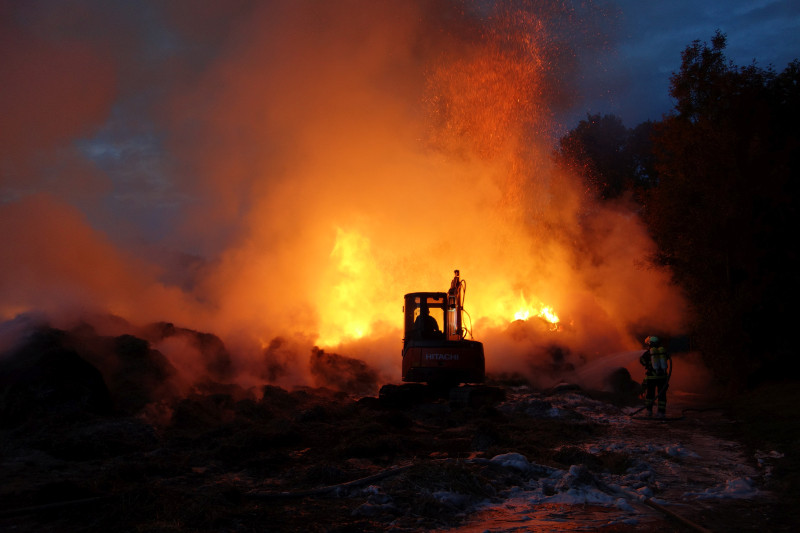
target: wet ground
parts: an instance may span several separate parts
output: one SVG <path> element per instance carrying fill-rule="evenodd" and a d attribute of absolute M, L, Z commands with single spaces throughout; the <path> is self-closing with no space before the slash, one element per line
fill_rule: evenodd
<path fill-rule="evenodd" d="M 771 463 L 781 460 L 777 450 L 749 450 L 736 440 L 732 424 L 718 408 L 699 398 L 672 395 L 669 421 L 649 420 L 629 416 L 637 404 L 629 399 L 571 389 L 544 391 L 507 386 L 505 401 L 494 405 L 455 406 L 442 398 L 388 405 L 376 398 L 356 398 L 324 389 L 284 390 L 267 386 L 256 395 L 240 389 L 201 394 L 179 401 L 158 425 L 140 417 L 91 416 L 84 414 L 48 415 L 2 431 L 0 449 L 0 530 L 7 531 L 508 531 L 794 531 L 792 518 L 777 515 L 774 496 L 768 490 Z"/>
<path fill-rule="evenodd" d="M 777 460 L 781 454 L 775 451 L 752 454 L 740 443 L 727 437 L 732 434 L 732 422 L 705 399 L 686 395 L 676 395 L 666 419 L 650 418 L 641 412 L 632 417 L 623 414 L 637 411 L 632 407 L 621 409 L 611 404 L 592 400 L 581 393 L 567 393 L 551 399 L 555 408 L 567 412 L 573 410 L 610 429 L 600 437 L 581 443 L 579 448 L 594 456 L 611 453 L 623 455 L 628 458 L 624 472 L 600 471 L 563 491 L 550 494 L 537 482 L 514 489 L 503 502 L 487 504 L 459 526 L 446 530 L 462 532 L 504 531 L 592 531 L 600 529 L 612 531 L 756 531 L 771 523 L 775 529 L 792 530 L 791 519 L 774 515 L 774 495 L 764 488 L 769 480 L 771 461 Z M 526 402 L 523 393 L 508 403 Z M 569 476 L 569 471 L 554 473 L 556 478 Z"/>

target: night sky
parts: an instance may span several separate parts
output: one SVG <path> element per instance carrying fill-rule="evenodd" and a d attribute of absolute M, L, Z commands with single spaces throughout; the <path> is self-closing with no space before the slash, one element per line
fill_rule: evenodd
<path fill-rule="evenodd" d="M 612 49 L 587 59 L 584 84 L 585 98 L 572 112 L 581 119 L 583 113 L 612 113 L 621 117 L 627 126 L 632 127 L 646 120 L 659 120 L 663 114 L 671 110 L 673 103 L 668 94 L 670 74 L 680 69 L 680 53 L 694 40 L 709 42 L 717 29 L 727 36 L 726 56 L 738 66 L 745 66 L 754 61 L 763 69 L 771 65 L 780 73 L 792 60 L 800 58 L 800 2 L 788 0 L 683 0 L 656 2 L 643 2 L 635 0 L 620 0 L 610 3 L 618 8 L 617 27 Z M 592 70 L 592 60 L 598 68 Z M 583 104 L 585 111 L 578 109 Z"/>

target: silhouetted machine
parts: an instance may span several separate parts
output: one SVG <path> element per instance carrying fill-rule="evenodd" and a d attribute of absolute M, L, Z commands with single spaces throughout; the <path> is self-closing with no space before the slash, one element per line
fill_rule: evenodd
<path fill-rule="evenodd" d="M 459 271 L 455 270 L 455 275 L 447 292 L 417 292 L 406 294 L 404 298 L 404 332 L 402 359 L 402 381 L 422 383 L 450 387 L 465 383 L 483 383 L 485 378 L 485 361 L 482 343 L 465 338 L 472 333 L 463 325 L 463 306 L 467 283 L 460 278 Z"/>

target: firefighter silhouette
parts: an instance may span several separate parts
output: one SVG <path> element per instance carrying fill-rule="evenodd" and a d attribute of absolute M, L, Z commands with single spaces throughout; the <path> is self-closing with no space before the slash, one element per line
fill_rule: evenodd
<path fill-rule="evenodd" d="M 658 337 L 649 335 L 645 340 L 645 344 L 648 348 L 640 357 L 640 363 L 645 367 L 645 376 L 643 386 L 646 392 L 645 397 L 645 407 L 652 417 L 654 404 L 657 405 L 657 417 L 665 417 L 667 400 L 666 394 L 671 373 L 671 358 Z"/>

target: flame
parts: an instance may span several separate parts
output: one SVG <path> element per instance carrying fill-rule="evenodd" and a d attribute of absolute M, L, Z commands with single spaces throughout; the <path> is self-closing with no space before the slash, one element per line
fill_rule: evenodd
<path fill-rule="evenodd" d="M 516 320 L 520 320 L 524 321 L 528 319 L 530 316 L 531 312 L 527 309 L 523 309 L 516 312 L 514 316 Z"/>
<path fill-rule="evenodd" d="M 537 308 L 528 303 L 523 293 L 520 291 L 520 307 L 514 314 L 514 320 L 518 320 L 525 321 L 534 316 L 542 319 L 549 323 L 551 330 L 556 330 L 560 321 L 552 306 L 546 305 L 542 303 Z"/>
<path fill-rule="evenodd" d="M 559 323 L 559 318 L 554 311 L 551 306 L 543 306 L 540 310 L 537 316 L 544 319 L 549 322 L 554 326 Z"/>
<path fill-rule="evenodd" d="M 438 258 L 432 263 L 443 265 L 426 271 L 424 276 L 404 288 L 398 286 L 395 273 L 388 272 L 380 260 L 371 240 L 363 230 L 337 226 L 328 258 L 327 271 L 322 273 L 322 283 L 316 305 L 319 320 L 317 342 L 321 347 L 335 347 L 345 343 L 374 335 L 389 328 L 399 328 L 402 320 L 398 307 L 405 292 L 421 291 L 444 292 L 449 286 L 449 278 L 443 274 L 452 270 L 445 258 Z M 513 316 L 515 320 L 527 320 L 532 317 L 538 317 L 547 322 L 551 330 L 558 330 L 559 318 L 552 306 L 539 301 L 538 305 L 528 301 L 523 290 L 515 299 L 507 285 L 489 282 L 486 286 L 476 285 L 475 289 L 470 291 L 467 308 L 471 320 L 483 320 L 492 325 L 502 326 L 510 322 L 509 317 Z"/>
<path fill-rule="evenodd" d="M 346 340 L 354 340 L 369 335 L 372 331 L 370 317 L 365 312 L 370 308 L 363 303 L 374 289 L 373 282 L 378 277 L 371 259 L 371 244 L 368 238 L 355 231 L 348 231 L 336 226 L 335 243 L 330 253 L 330 257 L 333 274 L 319 301 L 321 322 L 318 343 L 323 346 L 335 346 Z"/>

